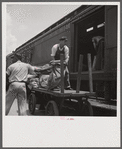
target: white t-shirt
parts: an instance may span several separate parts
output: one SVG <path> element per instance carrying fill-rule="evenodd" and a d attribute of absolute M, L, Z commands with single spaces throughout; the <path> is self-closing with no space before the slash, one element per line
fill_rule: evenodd
<path fill-rule="evenodd" d="M 23 81 L 27 81 L 28 75 L 29 74 L 33 74 L 34 72 L 34 70 L 35 68 L 29 64 L 24 63 L 20 61 L 17 61 L 17 62 L 9 66 L 6 73 L 9 75 L 9 82 L 18 81 L 18 82 Z"/>

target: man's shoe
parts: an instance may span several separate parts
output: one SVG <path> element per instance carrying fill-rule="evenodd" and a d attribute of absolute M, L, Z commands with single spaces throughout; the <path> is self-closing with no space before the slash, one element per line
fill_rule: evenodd
<path fill-rule="evenodd" d="M 68 88 L 65 88 L 65 90 L 74 90 L 70 87 L 66 87 Z"/>

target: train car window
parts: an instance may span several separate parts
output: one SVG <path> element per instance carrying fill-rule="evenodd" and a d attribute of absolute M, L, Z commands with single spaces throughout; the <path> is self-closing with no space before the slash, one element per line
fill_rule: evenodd
<path fill-rule="evenodd" d="M 102 23 L 98 25 L 97 24 L 97 28 L 99 28 L 104 27 L 105 23 L 104 21 L 103 23 Z"/>
<path fill-rule="evenodd" d="M 87 29 L 86 28 L 86 32 L 89 32 L 93 30 L 94 28 L 95 27 L 91 27 Z"/>

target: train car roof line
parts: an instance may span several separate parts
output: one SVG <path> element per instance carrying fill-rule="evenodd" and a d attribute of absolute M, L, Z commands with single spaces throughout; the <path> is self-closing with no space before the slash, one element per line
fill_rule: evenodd
<path fill-rule="evenodd" d="M 35 39 L 40 38 L 38 37 L 42 37 L 42 35 L 46 36 L 44 35 L 48 33 L 48 32 L 53 30 L 54 29 L 55 31 L 55 27 L 59 27 L 59 24 L 60 26 L 62 22 L 64 25 L 64 21 L 66 21 L 67 22 L 73 14 L 73 12 L 75 16 L 75 12 L 80 10 L 81 12 L 81 7 L 83 11 L 85 8 L 92 6 L 90 5 L 82 5 L 76 9 L 68 14 L 69 15 L 64 16 L 64 17 L 53 24 L 43 31 L 32 38 L 25 43 L 20 46 L 17 48 L 16 49 L 17 52 L 20 48 L 29 43 Z"/>
<path fill-rule="evenodd" d="M 23 47 L 28 45 L 35 41 L 40 40 L 38 39 L 42 38 L 51 32 L 56 30 L 58 28 L 62 26 L 71 20 L 73 21 L 74 23 L 75 19 L 76 18 L 83 13 L 85 9 L 92 6 L 93 7 L 98 7 L 98 5 L 82 5 L 76 9 L 65 16 L 61 19 L 56 22 L 43 31 L 32 38 L 25 43 L 23 44 L 17 48 L 16 48 L 15 52 L 16 50 L 17 52 L 23 48 Z M 72 16 L 74 17 L 73 20 L 72 20 Z"/>

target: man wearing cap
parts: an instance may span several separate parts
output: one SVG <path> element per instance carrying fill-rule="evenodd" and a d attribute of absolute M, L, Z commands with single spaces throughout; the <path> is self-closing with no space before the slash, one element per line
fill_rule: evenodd
<path fill-rule="evenodd" d="M 54 63 L 59 61 L 60 63 L 60 54 L 63 54 L 64 56 L 64 63 L 66 64 L 65 73 L 65 89 L 71 89 L 70 83 L 69 80 L 69 73 L 67 65 L 68 65 L 69 57 L 69 48 L 66 46 L 67 38 L 68 37 L 64 36 L 59 39 L 60 40 L 59 44 L 55 44 L 52 48 L 51 51 L 51 55 L 54 61 L 51 62 L 55 62 Z"/>
<path fill-rule="evenodd" d="M 9 79 L 9 86 L 6 96 L 6 114 L 7 116 L 13 103 L 15 98 L 17 98 L 18 103 L 18 107 L 19 115 L 27 115 L 27 111 L 28 109 L 27 105 L 26 88 L 26 83 L 28 78 L 28 74 L 32 74 L 34 76 L 35 73 L 33 72 L 38 69 L 40 69 L 35 67 L 34 67 L 29 64 L 27 64 L 23 62 L 21 62 L 21 55 L 19 54 L 14 53 L 13 64 L 10 65 L 7 69 L 7 70 L 6 74 Z"/>

